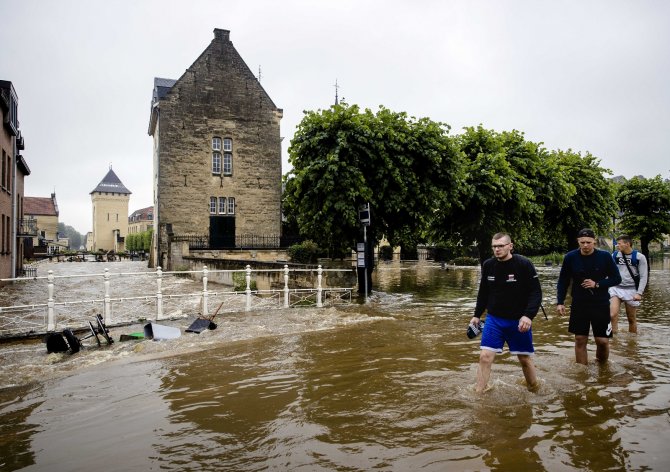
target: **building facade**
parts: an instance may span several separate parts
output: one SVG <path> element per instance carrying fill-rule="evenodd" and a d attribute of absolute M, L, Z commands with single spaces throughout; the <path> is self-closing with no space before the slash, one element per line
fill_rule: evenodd
<path fill-rule="evenodd" d="M 128 231 L 128 205 L 131 192 L 125 186 L 111 168 L 94 190 L 90 192 L 92 203 L 92 243 L 90 251 L 105 251 L 124 252 L 124 239 Z"/>
<path fill-rule="evenodd" d="M 59 211 L 55 193 L 52 193 L 50 197 L 24 197 L 24 214 L 27 220 L 33 221 L 37 229 L 36 234 L 32 239 L 33 255 L 36 256 L 57 253 L 67 249 L 67 243 L 59 239 L 58 229 L 59 219 Z"/>
<path fill-rule="evenodd" d="M 23 208 L 24 196 L 24 178 L 31 173 L 26 162 L 20 153 L 24 148 L 24 140 L 19 129 L 18 110 L 18 97 L 11 81 L 0 80 L 0 114 L 1 118 L 0 143 L 1 162 L 0 167 L 0 278 L 12 278 L 23 275 L 23 265 L 25 245 L 24 238 L 31 238 L 35 233 L 35 227 L 28 221 L 24 220 Z"/>
<path fill-rule="evenodd" d="M 281 152 L 280 121 L 283 113 L 273 102 L 232 44 L 227 30 L 215 29 L 212 42 L 178 80 L 155 78 L 148 132 L 154 142 L 154 238 L 152 260 L 167 269 L 167 235 L 206 235 L 211 249 L 235 248 L 237 239 L 245 235 L 281 235 Z"/>
<path fill-rule="evenodd" d="M 130 215 L 128 219 L 128 234 L 132 234 L 141 233 L 153 228 L 153 206 L 137 210 Z"/>

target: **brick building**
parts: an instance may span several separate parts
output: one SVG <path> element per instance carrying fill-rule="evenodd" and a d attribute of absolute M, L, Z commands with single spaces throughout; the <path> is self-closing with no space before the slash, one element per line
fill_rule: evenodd
<path fill-rule="evenodd" d="M 169 270 L 168 235 L 206 235 L 210 249 L 234 249 L 240 238 L 247 235 L 279 236 L 281 232 L 281 153 L 280 122 L 283 110 L 277 108 L 232 44 L 227 30 L 215 29 L 212 42 L 178 80 L 155 78 L 148 133 L 154 140 L 154 238 L 152 260 Z"/>
<path fill-rule="evenodd" d="M 1 161 L 0 168 L 0 278 L 12 278 L 23 275 L 24 238 L 33 236 L 36 228 L 24 220 L 23 210 L 24 190 L 24 177 L 30 174 L 30 170 L 20 152 L 24 149 L 24 140 L 19 129 L 18 112 L 18 97 L 11 81 L 0 80 L 0 115 L 1 119 L 0 142 Z"/>

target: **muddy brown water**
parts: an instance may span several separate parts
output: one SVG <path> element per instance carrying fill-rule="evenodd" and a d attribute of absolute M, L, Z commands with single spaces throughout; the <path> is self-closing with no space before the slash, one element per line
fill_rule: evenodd
<path fill-rule="evenodd" d="M 289 470 L 308 471 L 581 470 L 670 470 L 670 345 L 670 271 L 663 265 L 655 266 L 639 317 L 639 335 L 623 332 L 611 341 L 611 360 L 603 367 L 593 362 L 594 344 L 589 342 L 590 365 L 575 365 L 572 336 L 567 333 L 567 320 L 559 317 L 553 308 L 558 268 L 539 268 L 549 320 L 538 315 L 533 326 L 540 391 L 527 392 L 517 360 L 506 353 L 497 357 L 492 372 L 492 390 L 479 397 L 472 392 L 479 344 L 466 338 L 465 329 L 474 308 L 478 269 L 443 270 L 432 264 L 385 264 L 375 274 L 375 292 L 368 303 L 336 308 L 306 308 L 259 312 L 228 313 L 218 319 L 218 329 L 200 334 L 185 333 L 177 340 L 116 342 L 108 347 L 85 349 L 77 354 L 48 354 L 40 341 L 0 344 L 0 471 L 180 470 L 216 471 Z M 114 338 L 137 327 L 113 328 Z M 191 320 L 171 322 L 185 329 Z"/>

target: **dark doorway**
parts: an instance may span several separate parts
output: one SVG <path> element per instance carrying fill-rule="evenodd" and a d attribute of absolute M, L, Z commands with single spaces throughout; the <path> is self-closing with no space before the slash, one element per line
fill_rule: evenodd
<path fill-rule="evenodd" d="M 218 249 L 235 248 L 235 216 L 210 216 L 209 241 L 210 249 Z"/>

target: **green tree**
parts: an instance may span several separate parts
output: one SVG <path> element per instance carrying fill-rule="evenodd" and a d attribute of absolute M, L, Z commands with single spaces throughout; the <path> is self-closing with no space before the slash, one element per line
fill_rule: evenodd
<path fill-rule="evenodd" d="M 325 110 L 306 112 L 291 143 L 289 150 L 289 160 L 293 167 L 292 174 L 285 176 L 284 211 L 289 223 L 297 226 L 302 236 L 309 238 L 332 254 L 348 252 L 360 238 L 361 225 L 358 220 L 358 205 L 370 202 L 372 221 L 368 236 L 374 240 L 386 237 L 392 245 L 412 245 L 426 238 L 428 225 L 434 209 L 449 207 L 457 194 L 462 176 L 459 155 L 448 135 L 448 126 L 425 119 L 410 118 L 404 113 L 395 113 L 381 106 L 376 114 L 369 110 L 362 112 L 354 105 L 340 104 Z"/>
<path fill-rule="evenodd" d="M 617 199 L 621 211 L 620 226 L 623 231 L 634 237 L 639 237 L 641 246 L 641 252 L 649 259 L 649 246 L 650 242 L 661 239 L 663 234 L 670 234 L 670 182 L 662 180 L 661 175 L 652 178 L 634 177 L 621 183 L 617 189 Z"/>
<path fill-rule="evenodd" d="M 509 231 L 516 241 L 528 240 L 533 227 L 542 221 L 542 206 L 538 203 L 536 195 L 543 195 L 544 180 L 542 161 L 545 152 L 541 145 L 525 140 L 523 134 L 517 131 L 499 133 L 479 126 L 467 128 L 455 139 L 465 159 L 464 167 L 467 177 L 463 184 L 460 205 L 438 210 L 432 227 L 436 240 L 443 241 L 451 240 L 452 244 L 476 245 L 481 260 L 490 256 L 490 236 L 499 231 Z"/>
<path fill-rule="evenodd" d="M 565 151 L 559 150 L 551 153 L 549 166 L 556 175 L 553 183 L 556 196 L 545 206 L 544 213 L 545 227 L 554 233 L 562 235 L 567 248 L 577 248 L 576 235 L 581 228 L 590 227 L 600 234 L 609 234 L 612 228 L 612 222 L 617 210 L 614 185 L 606 176 L 612 172 L 600 166 L 600 160 L 587 152 L 584 156 L 569 149 Z"/>
<path fill-rule="evenodd" d="M 137 239 L 135 234 L 127 234 L 125 238 L 125 248 L 127 252 L 136 251 L 137 249 L 137 245 L 136 243 Z"/>
<path fill-rule="evenodd" d="M 68 238 L 69 242 L 69 248 L 74 250 L 78 250 L 83 243 L 84 238 L 76 229 L 62 222 L 58 222 L 58 232 L 63 236 Z"/>
<path fill-rule="evenodd" d="M 151 243 L 152 239 L 153 229 L 149 229 L 140 234 L 142 235 L 141 240 L 141 250 L 145 251 L 145 252 L 149 251 L 151 247 Z"/>

